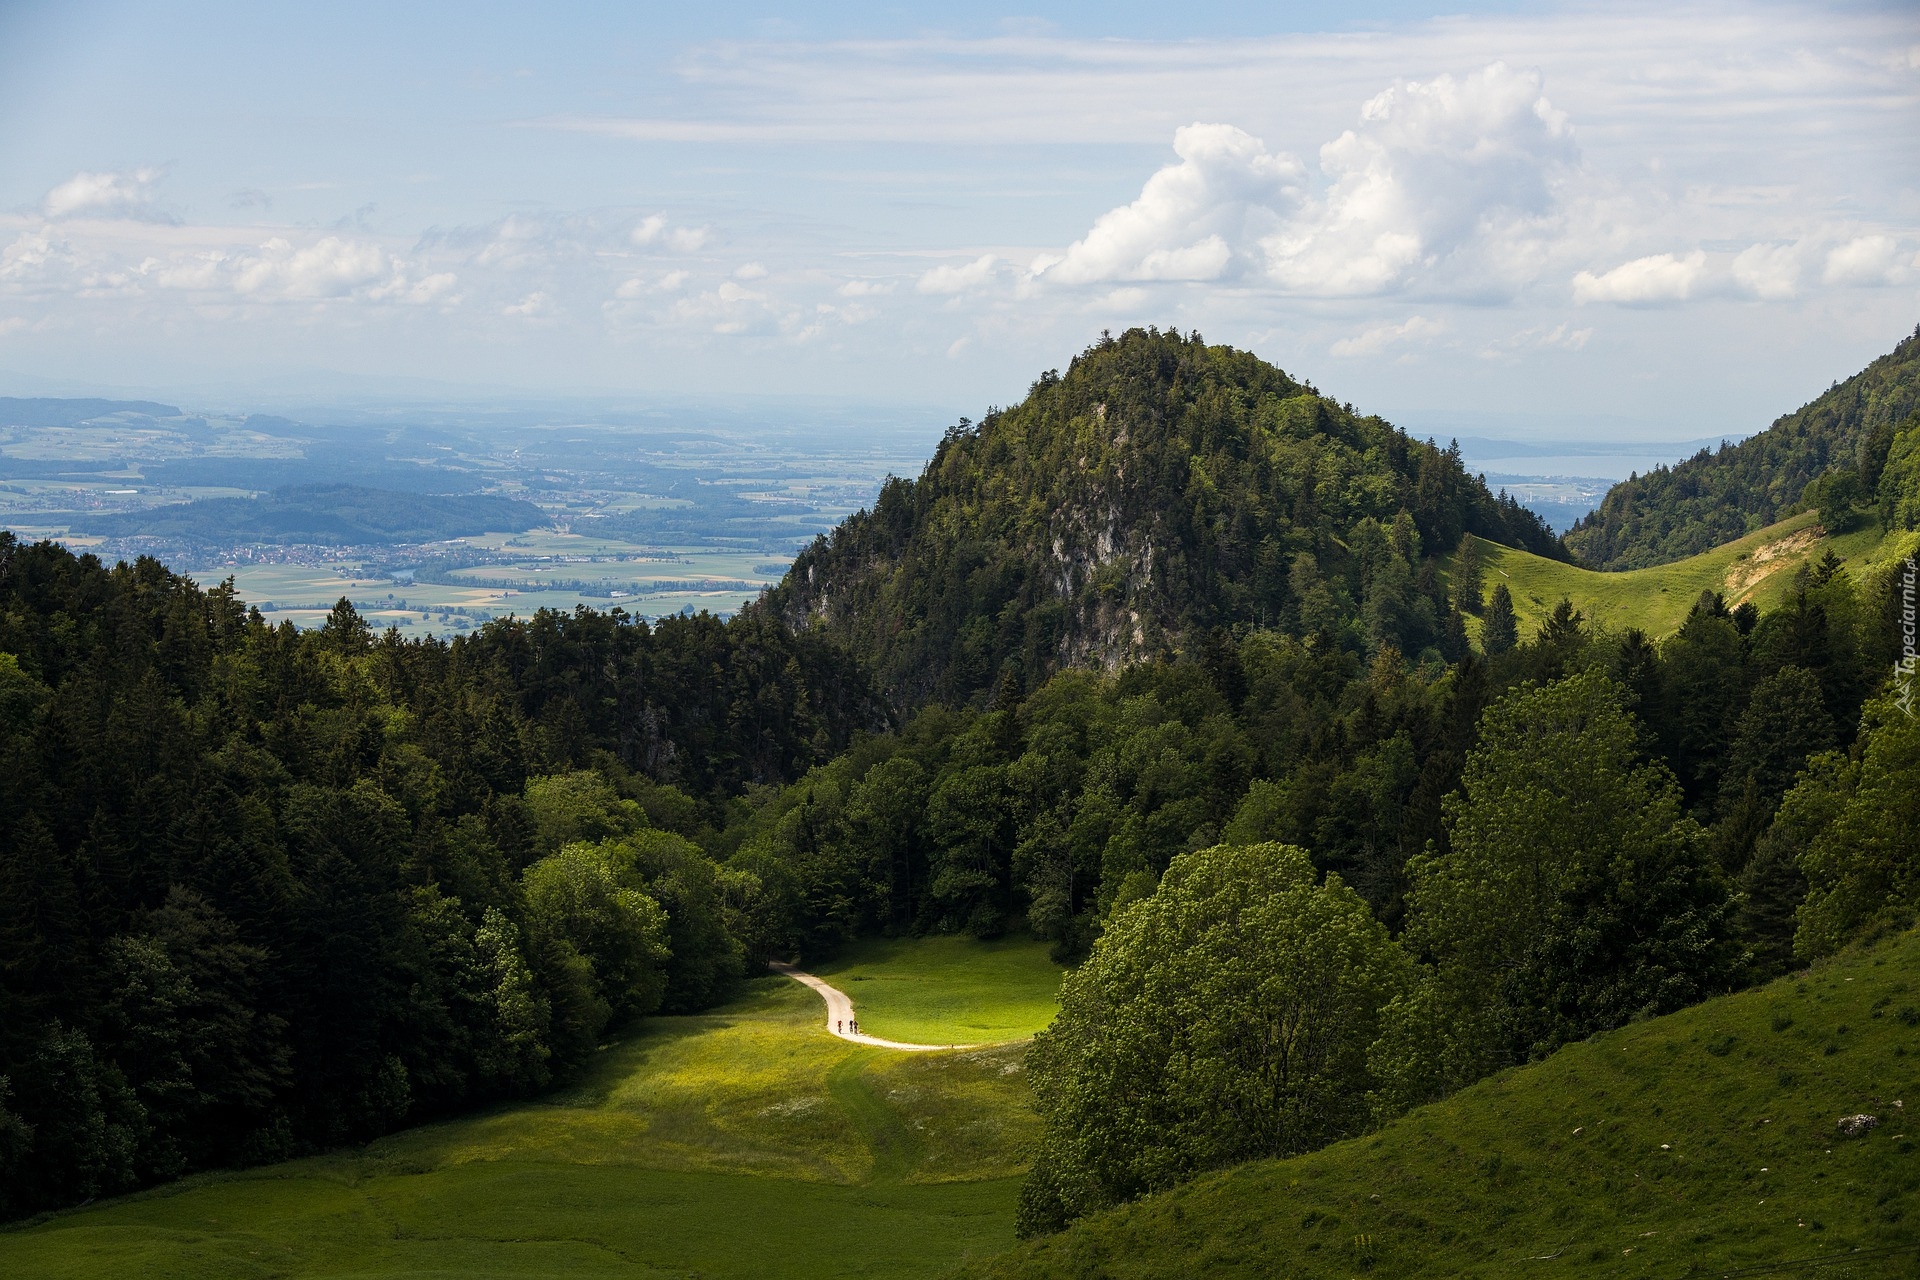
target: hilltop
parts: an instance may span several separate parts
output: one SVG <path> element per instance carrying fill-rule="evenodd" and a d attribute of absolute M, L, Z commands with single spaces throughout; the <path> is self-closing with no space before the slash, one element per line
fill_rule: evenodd
<path fill-rule="evenodd" d="M 815 626 L 870 663 L 894 700 L 965 699 L 1009 677 L 1030 686 L 1061 667 L 1090 663 L 1113 667 L 1178 651 L 1198 632 L 1239 621 L 1299 632 L 1335 627 L 1364 613 L 1377 549 L 1362 522 L 1385 527 L 1404 511 L 1412 522 L 1395 534 L 1395 550 L 1412 565 L 1450 551 L 1464 532 L 1550 557 L 1563 554 L 1540 518 L 1468 475 L 1456 452 L 1414 440 L 1384 421 L 1336 402 L 1251 354 L 1171 332 L 1135 329 L 1089 347 L 1064 373 L 1044 373 L 1021 403 L 952 429 L 918 480 L 891 480 L 873 505 L 806 549 L 761 606 L 798 628 Z M 1393 641 L 1410 654 L 1436 642 L 1446 611 L 1430 590 L 1435 615 L 1422 626 L 1389 624 Z M 1331 583 L 1324 608 L 1314 605 L 1321 580 Z"/>
<path fill-rule="evenodd" d="M 1408 1114 L 1375 1133 L 1296 1158 L 1243 1165 L 1081 1222 L 964 1274 L 998 1280 L 1080 1277 L 1233 1276 L 1348 1277 L 1365 1270 L 1399 1278 L 1558 1274 L 1570 1265 L 1593 1276 L 1682 1276 L 1826 1257 L 1848 1264 L 1823 1275 L 1908 1275 L 1916 1252 L 1913 1207 L 1920 1190 L 1909 1111 L 1920 1104 L 1920 937 L 1911 932 L 1771 984 L 1605 1033 Z M 1855 1114 L 1876 1115 L 1879 1125 L 1859 1137 L 1843 1135 L 1836 1121 Z"/>
<path fill-rule="evenodd" d="M 119 415 L 147 418 L 177 419 L 183 416 L 178 407 L 149 401 L 127 401 L 93 398 L 0 397 L 0 425 L 38 427 L 75 427 L 98 419 Z"/>
<path fill-rule="evenodd" d="M 1912 470 L 1900 462 L 1916 448 L 1911 415 L 1920 398 L 1920 329 L 1888 354 L 1751 438 L 1630 479 L 1611 488 L 1599 507 L 1566 533 L 1565 544 L 1586 566 L 1606 570 L 1634 569 L 1669 563 L 1735 540 L 1778 521 L 1804 503 L 1844 517 L 1856 507 L 1878 505 L 1883 521 L 1895 518 L 1900 494 L 1914 490 Z"/>

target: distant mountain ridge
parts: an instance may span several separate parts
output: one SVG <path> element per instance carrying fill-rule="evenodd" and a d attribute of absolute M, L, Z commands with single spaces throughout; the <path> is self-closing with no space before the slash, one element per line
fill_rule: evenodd
<path fill-rule="evenodd" d="M 0 426 L 51 427 L 67 427 L 119 413 L 133 413 L 156 418 L 178 418 L 185 416 L 178 407 L 147 401 L 124 401 L 94 398 L 0 397 Z"/>
<path fill-rule="evenodd" d="M 1360 415 L 1249 353 L 1171 332 L 1136 330 L 1100 342 L 1075 359 L 1065 375 L 1044 373 L 1021 404 L 951 429 L 918 480 L 889 480 L 874 504 L 810 546 L 760 605 L 797 628 L 818 628 L 872 664 L 889 696 L 900 702 L 970 698 L 1007 677 L 1030 683 L 1065 665 L 1117 665 L 1184 648 L 1216 626 L 1250 623 L 1389 640 L 1410 654 L 1442 642 L 1447 600 L 1433 557 L 1451 553 L 1464 532 L 1558 558 L 1565 554 L 1539 517 L 1465 472 L 1457 451 L 1414 440 L 1379 418 Z"/>
<path fill-rule="evenodd" d="M 520 532 L 547 524 L 549 518 L 533 504 L 496 495 L 404 493 L 344 484 L 315 484 L 285 487 L 260 498 L 223 498 L 168 505 L 142 511 L 84 516 L 75 519 L 75 532 L 108 537 L 157 537 L 229 544 L 243 543 L 345 545 L 440 541 L 492 531 Z"/>
<path fill-rule="evenodd" d="M 1889 353 L 1758 434 L 1715 451 L 1704 450 L 1675 466 L 1658 468 L 1612 487 L 1598 508 L 1566 533 L 1565 544 L 1578 560 L 1592 569 L 1623 570 L 1667 564 L 1732 541 L 1789 515 L 1809 494 L 1809 484 L 1828 476 L 1842 487 L 1842 504 L 1861 505 L 1876 501 L 1891 516 L 1906 479 L 1902 468 L 1887 468 L 1897 437 L 1912 426 L 1914 408 L 1920 401 L 1920 328 Z"/>

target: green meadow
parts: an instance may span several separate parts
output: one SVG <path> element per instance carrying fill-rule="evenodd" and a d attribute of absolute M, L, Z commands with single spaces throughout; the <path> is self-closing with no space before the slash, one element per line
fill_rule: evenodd
<path fill-rule="evenodd" d="M 580 1080 L 545 1097 L 391 1135 L 363 1148 L 237 1173 L 200 1177 L 0 1231 L 0 1275 L 60 1277 L 548 1276 L 879 1277 L 927 1275 L 1012 1245 L 1013 1201 L 1033 1130 L 1020 1042 L 976 1050 L 911 1054 L 858 1046 L 825 1033 L 819 996 L 785 977 L 753 979 L 738 1000 L 702 1016 L 653 1019 L 600 1053 Z M 1026 1034 L 1049 1019 L 1059 973 L 1038 943 L 930 939 L 868 945 L 849 956 L 859 1008 L 866 988 L 889 992 L 903 1030 L 945 1041 Z M 1008 976 L 1010 1014 L 1000 1012 L 999 974 Z"/>
<path fill-rule="evenodd" d="M 847 993 L 853 1001 L 862 1032 L 902 1042 L 981 1044 L 1026 1039 L 1052 1022 L 1064 969 L 1048 959 L 1046 950 L 1021 937 L 982 941 L 962 936 L 937 936 L 918 939 L 870 939 L 851 945 L 834 960 L 815 966 L 812 971 Z"/>
<path fill-rule="evenodd" d="M 1880 568 L 1911 553 L 1920 538 L 1910 532 L 1886 536 L 1875 526 L 1830 537 L 1810 511 L 1761 529 L 1739 540 L 1668 565 L 1620 572 L 1599 572 L 1536 556 L 1528 552 L 1484 542 L 1483 590 L 1489 593 L 1503 582 L 1509 589 L 1522 636 L 1529 636 L 1564 597 L 1590 617 L 1617 631 L 1635 627 L 1656 638 L 1677 630 L 1703 590 L 1721 592 L 1731 606 L 1750 601 L 1765 612 L 1789 597 L 1798 567 L 1820 560 L 1830 550 L 1847 561 L 1848 572 L 1858 573 Z M 1479 620 L 1469 619 L 1469 630 L 1477 637 Z"/>

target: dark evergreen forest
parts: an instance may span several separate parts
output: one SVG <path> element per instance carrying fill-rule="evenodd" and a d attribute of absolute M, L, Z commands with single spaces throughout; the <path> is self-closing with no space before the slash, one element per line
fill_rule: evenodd
<path fill-rule="evenodd" d="M 816 642 L 755 619 L 674 618 L 651 627 L 616 614 L 540 615 L 449 644 L 373 636 L 344 601 L 322 630 L 271 626 L 224 587 L 203 590 L 149 560 L 114 567 L 0 533 L 0 1181 L 7 1213 L 76 1201 L 211 1165 L 265 1160 L 367 1136 L 478 1101 L 538 1090 L 594 1049 L 607 1029 L 652 1010 L 698 1008 L 721 994 L 744 962 L 729 916 L 750 896 L 695 845 L 755 793 L 789 779 L 883 721 L 850 664 Z"/>

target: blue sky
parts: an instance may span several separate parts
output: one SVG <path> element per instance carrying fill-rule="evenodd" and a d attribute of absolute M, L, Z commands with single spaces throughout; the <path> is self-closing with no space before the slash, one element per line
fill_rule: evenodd
<path fill-rule="evenodd" d="M 1221 5 L 899 6 L 0 3 L 0 392 L 145 390 L 200 403 L 380 387 L 441 395 L 806 396 L 979 408 L 1010 400 L 1105 329 L 1156 322 L 1248 347 L 1339 396 L 1417 427 L 1480 413 L 1503 434 L 1683 438 L 1754 430 L 1884 350 L 1920 320 L 1920 19 L 1911 5 Z"/>

